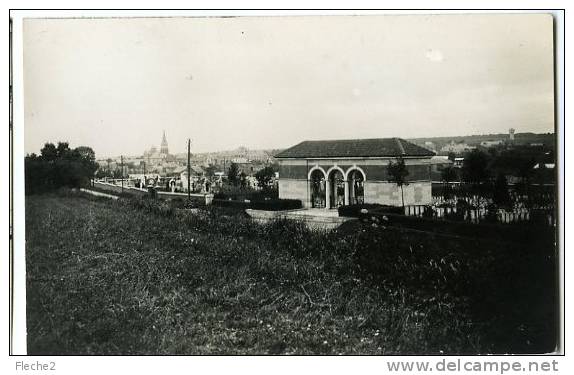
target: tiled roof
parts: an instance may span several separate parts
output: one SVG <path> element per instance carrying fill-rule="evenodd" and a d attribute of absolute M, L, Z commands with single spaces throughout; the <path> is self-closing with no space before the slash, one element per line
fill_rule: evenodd
<path fill-rule="evenodd" d="M 359 157 L 386 157 L 409 156 L 434 156 L 433 152 L 400 138 L 378 138 L 376 139 L 333 140 L 313 141 L 304 141 L 275 155 L 275 158 L 324 158 Z"/>
<path fill-rule="evenodd" d="M 193 176 L 193 174 L 199 175 L 204 173 L 204 171 L 201 167 L 193 165 L 192 166 L 190 166 L 190 168 Z M 187 166 L 182 166 L 175 169 L 174 169 L 173 173 L 183 173 L 187 174 Z"/>

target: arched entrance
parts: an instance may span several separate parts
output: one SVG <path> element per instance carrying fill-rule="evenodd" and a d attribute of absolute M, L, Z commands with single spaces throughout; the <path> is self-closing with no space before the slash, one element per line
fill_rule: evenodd
<path fill-rule="evenodd" d="M 329 174 L 329 187 L 330 192 L 329 197 L 330 203 L 329 208 L 336 208 L 345 205 L 345 187 L 344 176 L 342 172 L 338 169 L 333 169 Z"/>
<path fill-rule="evenodd" d="M 348 175 L 347 180 L 349 192 L 349 204 L 364 204 L 364 177 L 362 172 L 356 169 L 349 171 Z"/>
<path fill-rule="evenodd" d="M 309 181 L 310 185 L 310 193 L 311 207 L 316 208 L 325 208 L 326 202 L 326 191 L 325 176 L 322 170 L 317 169 L 311 172 Z"/>

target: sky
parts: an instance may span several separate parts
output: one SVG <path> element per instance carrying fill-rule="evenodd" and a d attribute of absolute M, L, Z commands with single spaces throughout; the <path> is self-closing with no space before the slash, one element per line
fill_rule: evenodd
<path fill-rule="evenodd" d="M 285 148 L 305 140 L 399 137 L 406 138 L 505 133 L 512 127 L 518 132 L 554 132 L 553 29 L 551 16 L 539 14 L 472 15 L 243 17 L 52 19 L 24 19 L 24 99 L 25 153 L 38 152 L 46 142 L 68 141 L 71 147 L 91 146 L 98 156 L 140 155 L 153 145 L 159 147 L 164 129 L 172 153 L 185 152 L 188 138 L 192 139 L 192 152 L 227 150 L 243 146 L 253 149 Z"/>

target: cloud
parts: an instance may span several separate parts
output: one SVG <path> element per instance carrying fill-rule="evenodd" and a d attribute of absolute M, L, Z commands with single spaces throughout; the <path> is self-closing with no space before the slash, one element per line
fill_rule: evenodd
<path fill-rule="evenodd" d="M 444 57 L 441 51 L 440 50 L 428 49 L 425 54 L 426 58 L 432 62 L 442 62 L 444 59 Z"/>

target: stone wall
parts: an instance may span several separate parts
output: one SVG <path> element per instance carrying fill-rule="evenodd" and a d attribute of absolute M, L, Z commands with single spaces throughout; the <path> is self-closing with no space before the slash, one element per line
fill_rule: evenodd
<path fill-rule="evenodd" d="M 285 179 L 280 178 L 279 183 L 278 190 L 280 199 L 298 199 L 302 201 L 304 207 L 308 207 L 308 191 L 307 180 Z"/>
<path fill-rule="evenodd" d="M 147 195 L 147 190 L 127 186 L 127 180 L 122 190 L 122 185 L 118 185 L 102 182 L 94 181 L 93 186 L 98 188 L 118 194 L 123 192 L 141 196 Z"/>
<path fill-rule="evenodd" d="M 365 198 L 365 203 L 374 203 L 397 206 L 401 206 L 401 194 L 400 189 L 396 184 L 387 182 L 366 181 L 364 186 Z M 306 180 L 279 179 L 279 199 L 298 199 L 302 201 L 304 207 L 310 207 L 308 186 Z M 431 182 L 427 181 L 424 182 L 413 182 L 403 187 L 404 195 L 405 205 L 427 205 L 432 203 Z"/>
<path fill-rule="evenodd" d="M 213 198 L 213 194 L 190 194 L 189 197 L 192 201 L 197 203 L 201 205 L 211 205 Z M 116 194 L 120 194 L 122 191 L 122 187 L 117 185 L 101 182 L 93 182 L 93 186 L 110 192 Z M 175 199 L 173 198 L 187 199 L 189 194 L 185 193 L 176 193 L 160 191 L 157 191 L 157 196 L 166 199 Z M 149 195 L 147 189 L 142 189 L 131 187 L 124 186 L 123 192 L 128 193 L 133 195 L 144 196 Z"/>
<path fill-rule="evenodd" d="M 365 184 L 365 203 L 375 203 L 387 205 L 399 206 L 402 204 L 401 197 L 401 190 L 395 183 L 368 181 Z M 414 182 L 403 187 L 404 201 L 405 205 L 427 205 L 432 203 L 431 182 Z"/>

